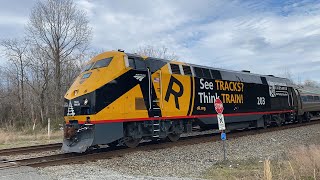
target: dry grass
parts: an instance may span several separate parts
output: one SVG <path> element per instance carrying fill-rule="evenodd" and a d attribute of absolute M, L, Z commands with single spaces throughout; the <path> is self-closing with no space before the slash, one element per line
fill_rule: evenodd
<path fill-rule="evenodd" d="M 232 179 L 236 180 L 241 179 L 247 179 L 284 180 L 320 180 L 320 145 L 313 145 L 309 146 L 300 146 L 288 151 L 284 157 L 279 157 L 279 159 L 271 159 L 273 160 L 266 159 L 263 163 L 258 160 L 251 160 L 245 161 L 233 162 L 218 164 L 208 169 L 205 173 L 204 178 L 211 179 Z"/>
<path fill-rule="evenodd" d="M 269 159 L 268 159 L 264 161 L 264 178 L 267 180 L 272 180 L 272 177 L 271 164 Z"/>
<path fill-rule="evenodd" d="M 294 179 L 320 179 L 320 145 L 312 145 L 307 147 L 305 146 L 301 146 L 291 151 L 290 150 L 289 156 L 289 160 L 288 160 L 291 165 L 292 173 Z"/>
<path fill-rule="evenodd" d="M 34 145 L 51 143 L 60 142 L 62 141 L 63 133 L 62 131 L 55 131 L 51 133 L 50 139 L 48 138 L 47 133 L 48 132 L 43 131 L 31 133 L 32 134 L 25 132 L 9 131 L 1 130 L 0 128 L 0 149 L 6 148 L 10 148 L 23 146 L 27 146 Z"/>
<path fill-rule="evenodd" d="M 254 159 L 249 159 L 251 160 L 241 161 L 226 162 L 224 163 L 218 164 L 207 170 L 202 178 L 218 180 L 236 180 L 240 179 L 247 180 L 251 180 L 262 179 L 264 175 L 263 172 L 263 165 L 264 165 L 261 161 Z"/>

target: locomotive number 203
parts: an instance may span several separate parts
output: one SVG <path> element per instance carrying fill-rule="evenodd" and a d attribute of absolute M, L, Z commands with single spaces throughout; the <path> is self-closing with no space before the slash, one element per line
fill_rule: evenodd
<path fill-rule="evenodd" d="M 265 105 L 265 97 L 257 97 L 257 105 Z"/>

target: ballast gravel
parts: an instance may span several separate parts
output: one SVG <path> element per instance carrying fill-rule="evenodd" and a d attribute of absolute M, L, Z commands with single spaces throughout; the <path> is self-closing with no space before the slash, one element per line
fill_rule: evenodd
<path fill-rule="evenodd" d="M 48 177 L 48 179 L 122 179 L 200 179 L 204 177 L 204 172 L 209 168 L 213 167 L 223 160 L 222 141 L 206 143 L 163 149 L 143 151 L 127 154 L 121 157 L 116 157 L 111 159 L 99 160 L 95 162 L 88 162 L 84 164 L 67 165 L 42 168 L 38 169 L 39 173 Z M 301 145 L 320 144 L 320 124 L 266 133 L 241 137 L 234 139 L 226 140 L 227 154 L 228 161 L 235 161 L 251 159 L 261 159 L 261 161 L 267 158 L 277 158 L 283 156 L 288 150 Z"/>

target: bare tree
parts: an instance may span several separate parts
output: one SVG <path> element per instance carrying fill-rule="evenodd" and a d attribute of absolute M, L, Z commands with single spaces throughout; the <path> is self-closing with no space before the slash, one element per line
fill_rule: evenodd
<path fill-rule="evenodd" d="M 307 79 L 307 80 L 304 81 L 303 86 L 307 87 L 318 88 L 320 87 L 319 83 L 315 82 L 317 81 Z"/>
<path fill-rule="evenodd" d="M 54 69 L 55 97 L 55 110 L 59 109 L 55 114 L 60 113 L 62 96 L 62 66 L 69 60 L 73 60 L 77 58 L 76 54 L 83 54 L 87 49 L 87 47 L 91 38 L 91 29 L 88 24 L 88 20 L 84 11 L 78 9 L 72 0 L 48 0 L 44 1 L 38 1 L 33 9 L 31 13 L 29 22 L 27 28 L 28 36 L 32 42 L 37 48 L 45 53 L 49 60 L 53 61 Z"/>
<path fill-rule="evenodd" d="M 145 46 L 142 46 L 140 47 L 136 50 L 134 52 L 142 56 L 145 56 L 158 58 L 170 60 L 178 60 L 178 56 L 173 52 L 170 52 L 168 48 L 165 47 L 157 48 L 153 46 L 149 45 Z"/>
<path fill-rule="evenodd" d="M 50 68 L 52 63 L 48 59 L 48 58 L 44 52 L 39 50 L 35 48 L 31 48 L 30 51 L 29 56 L 28 56 L 30 60 L 29 72 L 29 76 L 27 77 L 31 78 L 27 80 L 28 85 L 29 85 L 34 93 L 35 93 L 37 101 L 39 102 L 39 107 L 40 111 L 36 111 L 36 109 L 32 109 L 32 110 L 37 112 L 31 112 L 34 114 L 38 114 L 40 120 L 41 125 L 48 114 L 44 115 L 45 109 L 45 103 L 46 99 L 48 99 L 51 97 L 48 97 L 49 85 L 51 81 L 52 73 L 53 75 L 51 68 Z M 34 100 L 33 104 L 37 104 Z"/>
<path fill-rule="evenodd" d="M 25 119 L 24 118 L 25 108 L 25 90 L 26 68 L 29 64 L 29 62 L 27 58 L 26 59 L 27 47 L 27 42 L 24 40 L 20 41 L 15 39 L 11 40 L 3 40 L 0 44 L 4 47 L 5 55 L 9 60 L 10 64 L 14 66 L 6 70 L 11 71 L 11 74 L 15 74 L 18 90 L 18 97 L 20 106 L 21 120 Z"/>
<path fill-rule="evenodd" d="M 291 72 L 288 68 L 285 68 L 283 73 L 279 75 L 281 76 L 279 77 L 282 77 L 286 78 L 292 82 L 293 84 L 294 82 L 293 76 Z"/>

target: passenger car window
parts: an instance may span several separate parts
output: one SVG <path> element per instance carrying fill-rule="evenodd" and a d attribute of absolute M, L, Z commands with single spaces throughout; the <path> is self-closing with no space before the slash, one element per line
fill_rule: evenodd
<path fill-rule="evenodd" d="M 318 96 L 314 96 L 314 100 L 316 101 L 320 101 L 320 97 Z"/>
<path fill-rule="evenodd" d="M 113 58 L 111 57 L 112 58 L 107 58 L 97 61 L 96 62 L 92 68 L 93 69 L 102 68 L 103 67 L 107 67 L 109 65 Z"/>
<path fill-rule="evenodd" d="M 301 98 L 303 102 L 307 102 L 307 97 L 305 96 L 301 96 Z"/>
<path fill-rule="evenodd" d="M 307 97 L 308 102 L 313 102 L 314 100 L 313 101 L 313 96 L 309 95 Z"/>

